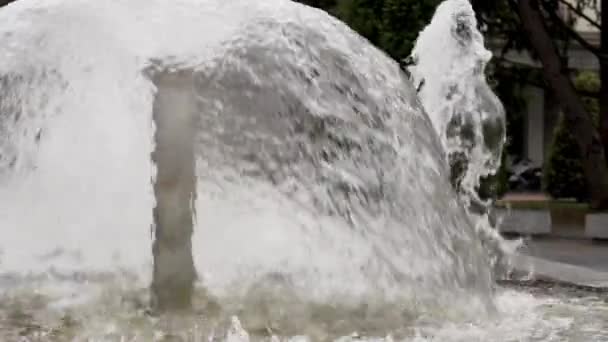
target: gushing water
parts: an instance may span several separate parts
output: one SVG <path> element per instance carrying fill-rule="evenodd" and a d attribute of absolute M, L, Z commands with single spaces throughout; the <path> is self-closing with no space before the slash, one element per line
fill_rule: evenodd
<path fill-rule="evenodd" d="M 479 195 L 481 178 L 496 174 L 500 165 L 503 146 L 506 140 L 505 112 L 502 105 L 487 83 L 485 69 L 492 56 L 491 52 L 485 48 L 483 36 L 478 30 L 475 14 L 468 0 L 452 0 L 443 2 L 437 9 L 432 21 L 420 34 L 411 57 L 413 63 L 408 69 L 412 80 L 419 91 L 419 96 L 429 116 L 450 164 L 450 179 L 473 222 L 479 235 L 491 252 L 493 263 L 508 262 L 508 259 L 499 259 L 519 246 L 518 242 L 510 245 L 503 241 L 489 221 L 488 217 L 491 200 L 483 200 Z"/>
<path fill-rule="evenodd" d="M 151 0 L 86 1 L 82 0 L 23 0 L 0 10 L 0 183 L 0 279 L 4 296 L 35 313 L 31 319 L 57 325 L 62 338 L 128 335 L 146 340 L 161 339 L 154 329 L 178 331 L 203 339 L 248 340 L 241 324 L 256 336 L 307 334 L 317 341 L 358 331 L 379 336 L 432 319 L 436 321 L 485 317 L 496 310 L 490 259 L 467 208 L 451 186 L 448 156 L 455 150 L 449 124 L 456 117 L 442 115 L 461 105 L 467 114 L 459 119 L 502 124 L 502 110 L 482 79 L 483 64 L 488 58 L 464 1 L 448 0 L 420 39 L 416 52 L 421 61 L 434 58 L 424 56 L 425 39 L 439 39 L 465 22 L 472 38 L 461 46 L 450 45 L 458 39 L 446 40 L 447 56 L 453 56 L 468 76 L 455 85 L 460 94 L 442 110 L 432 99 L 445 96 L 442 81 L 420 62 L 415 77 L 425 77 L 421 98 L 396 63 L 338 21 L 324 13 L 289 1 Z M 194 74 L 198 121 L 195 151 L 197 162 L 197 218 L 193 240 L 194 259 L 200 280 L 195 306 L 204 313 L 165 322 L 144 316 L 142 301 L 151 271 L 152 180 L 157 172 L 149 156 L 154 147 L 152 105 L 158 90 L 145 72 L 152 66 L 176 69 Z M 466 183 L 496 168 L 503 137 L 492 144 L 475 130 L 471 148 L 460 148 L 468 155 Z M 480 93 L 488 96 L 481 108 L 475 99 Z M 70 311 L 82 327 L 65 318 Z"/>
<path fill-rule="evenodd" d="M 464 200 L 481 201 L 476 194 L 479 186 L 480 178 L 495 173 L 499 168 L 503 144 L 506 138 L 504 110 L 500 101 L 491 90 L 486 80 L 485 69 L 492 56 L 491 52 L 484 47 L 484 40 L 477 28 L 477 22 L 470 3 L 466 0 L 453 0 L 444 2 L 439 6 L 431 23 L 420 34 L 412 56 L 415 62 L 409 69 L 414 82 L 420 90 L 419 95 L 445 150 L 448 154 L 452 164 L 461 163 L 464 170 L 455 170 L 458 186 L 467 196 L 463 196 Z"/>

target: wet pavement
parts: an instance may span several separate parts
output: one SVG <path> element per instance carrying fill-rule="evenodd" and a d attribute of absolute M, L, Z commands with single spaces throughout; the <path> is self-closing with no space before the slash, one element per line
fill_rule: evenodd
<path fill-rule="evenodd" d="M 542 280 L 559 283 L 594 288 L 608 288 L 608 243 L 573 237 L 568 238 L 552 236 L 531 238 L 524 240 L 524 245 L 512 258 L 513 267 L 517 278 Z"/>
<path fill-rule="evenodd" d="M 526 255 L 551 261 L 579 266 L 602 272 L 608 272 L 608 242 L 598 242 L 588 239 L 560 238 L 548 237 L 546 238 L 537 238 L 525 241 L 525 246 L 521 248 L 521 253 Z"/>

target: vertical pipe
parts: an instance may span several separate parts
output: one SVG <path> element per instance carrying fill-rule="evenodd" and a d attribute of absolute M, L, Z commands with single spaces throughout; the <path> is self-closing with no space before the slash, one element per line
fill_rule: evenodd
<path fill-rule="evenodd" d="M 193 74 L 187 70 L 177 72 L 157 72 L 152 79 L 158 89 L 153 106 L 153 119 L 156 125 L 155 140 L 155 148 L 152 154 L 152 159 L 157 167 L 157 175 L 154 185 L 156 205 L 153 211 L 154 219 L 154 236 L 153 251 L 154 263 L 152 289 L 152 306 L 155 310 L 162 311 L 182 310 L 190 308 L 193 289 L 196 275 L 193 261 L 191 237 L 193 232 L 194 208 L 196 189 L 194 146 L 195 132 L 195 99 L 193 89 Z"/>

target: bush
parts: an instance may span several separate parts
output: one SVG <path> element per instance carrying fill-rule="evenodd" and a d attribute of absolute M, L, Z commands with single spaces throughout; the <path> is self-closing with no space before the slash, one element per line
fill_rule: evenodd
<path fill-rule="evenodd" d="M 574 198 L 581 202 L 588 200 L 589 196 L 588 191 L 588 186 L 584 174 L 581 154 L 575 138 L 571 132 L 567 121 L 562 113 L 559 120 L 554 133 L 553 140 L 548 161 L 545 166 L 544 177 L 544 189 L 554 198 Z M 600 86 L 600 82 L 597 74 L 589 72 L 583 72 L 576 77 L 575 82 L 577 89 L 593 92 L 597 92 Z M 598 124 L 599 105 L 597 99 L 583 97 L 583 101 L 587 110 L 593 117 L 594 124 Z"/>
<path fill-rule="evenodd" d="M 581 154 L 575 139 L 569 130 L 567 124 L 562 115 L 559 121 L 555 132 L 548 162 L 545 169 L 544 176 L 545 190 L 554 198 L 575 198 L 579 201 L 583 201 L 587 199 L 588 193 L 586 181 L 583 172 Z"/>

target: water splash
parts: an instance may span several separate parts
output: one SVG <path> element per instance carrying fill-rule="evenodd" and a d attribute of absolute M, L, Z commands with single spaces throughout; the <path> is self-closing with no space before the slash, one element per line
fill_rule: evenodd
<path fill-rule="evenodd" d="M 413 63 L 408 70 L 419 91 L 420 98 L 440 139 L 450 164 L 450 176 L 453 184 L 458 190 L 462 201 L 473 221 L 480 236 L 493 255 L 493 263 L 498 264 L 509 261 L 502 256 L 510 254 L 520 243 L 507 244 L 500 236 L 488 216 L 492 199 L 485 200 L 480 197 L 479 190 L 482 178 L 495 174 L 500 166 L 502 151 L 506 138 L 506 125 L 504 108 L 488 84 L 485 73 L 486 66 L 492 57 L 492 53 L 486 49 L 482 35 L 477 28 L 477 20 L 472 7 L 468 0 L 448 0 L 439 5 L 430 24 L 420 33 L 411 57 Z"/>
<path fill-rule="evenodd" d="M 429 294 L 436 288 L 464 289 L 479 286 L 488 288 L 486 259 L 447 180 L 446 164 L 427 117 L 417 103 L 412 87 L 399 71 L 396 64 L 336 21 L 304 16 L 309 12 L 300 12 L 301 22 L 278 23 L 267 19 L 246 28 L 246 35 L 229 44 L 226 55 L 202 69 L 199 90 L 203 116 L 201 143 L 208 150 L 201 159 L 200 213 L 214 209 L 209 215 L 200 215 L 201 228 L 208 241 L 225 241 L 218 246 L 237 246 L 247 269 L 259 269 L 262 274 L 278 272 L 300 282 L 325 301 L 337 295 L 358 297 L 381 293 L 389 301 L 404 295 L 413 284 L 421 284 Z M 227 258 L 218 252 L 209 253 L 203 249 L 207 260 L 216 260 L 218 270 Z M 425 295 L 416 290 L 405 297 L 425 301 Z M 270 255 L 258 252 L 260 248 L 281 251 Z M 212 201 L 204 190 L 218 189 Z M 264 227 L 264 232 L 251 231 L 251 225 Z M 281 32 L 281 39 L 270 36 L 266 32 Z M 438 207 L 451 211 L 445 217 Z M 223 226 L 221 231 L 204 227 Z M 250 224 L 236 220 L 244 217 Z"/>
<path fill-rule="evenodd" d="M 480 174 L 497 166 L 491 161 L 501 154 L 476 134 L 469 148 L 456 149 L 444 133 L 442 109 L 433 107 L 433 91 L 444 91 L 421 62 L 417 68 L 427 81 L 419 102 L 415 89 L 396 63 L 338 21 L 324 13 L 289 1 L 205 0 L 153 1 L 22 0 L 0 11 L 0 35 L 8 42 L 0 47 L 0 128 L 5 134 L 0 142 L 0 242 L 3 289 L 6 294 L 27 283 L 49 298 L 64 298 L 50 290 L 58 283 L 78 284 L 76 294 L 98 284 L 103 289 L 121 283 L 113 297 L 148 286 L 151 260 L 152 185 L 155 169 L 149 158 L 153 146 L 152 103 L 157 89 L 144 72 L 152 65 L 169 65 L 194 73 L 200 123 L 197 146 L 197 220 L 193 242 L 194 257 L 204 290 L 199 308 L 219 307 L 223 318 L 237 314 L 249 332 L 267 329 L 295 334 L 320 330 L 348 333 L 359 327 L 371 332 L 386 331 L 429 315 L 441 319 L 486 316 L 493 308 L 493 280 L 488 252 L 482 245 L 472 219 L 451 186 L 448 153 L 466 150 L 470 169 Z M 419 41 L 419 58 L 424 35 L 452 23 L 445 4 Z M 479 73 L 466 69 L 473 87 L 490 98 Z M 464 95 L 450 105 L 469 109 L 473 94 L 457 82 Z M 451 48 L 455 54 L 478 49 L 476 37 L 472 48 Z M 466 53 L 457 61 L 474 63 Z M 465 119 L 478 120 L 477 110 Z M 474 181 L 468 172 L 463 185 Z"/>
<path fill-rule="evenodd" d="M 500 166 L 502 150 L 506 138 L 505 115 L 502 104 L 488 85 L 485 74 L 486 66 L 493 54 L 485 48 L 483 36 L 477 28 L 477 23 L 474 11 L 468 0 L 450 0 L 444 2 L 439 6 L 431 23 L 420 34 L 412 54 L 415 63 L 409 69 L 415 84 L 419 86 L 419 96 L 450 159 L 453 168 L 457 168 L 456 163 L 463 164 L 460 171 L 455 169 L 458 188 L 466 194 L 467 205 L 472 205 L 471 201 L 482 202 L 477 194 L 480 178 L 494 174 Z"/>

